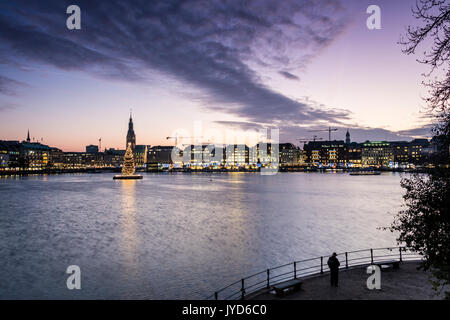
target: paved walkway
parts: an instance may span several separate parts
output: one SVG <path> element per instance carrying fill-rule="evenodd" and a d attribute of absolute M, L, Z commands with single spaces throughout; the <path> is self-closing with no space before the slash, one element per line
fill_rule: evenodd
<path fill-rule="evenodd" d="M 281 298 L 276 297 L 274 293 L 264 292 L 252 298 L 256 300 L 269 300 L 273 299 L 298 300 L 373 300 L 377 299 L 384 300 L 403 300 L 416 299 L 420 300 L 443 299 L 444 293 L 437 297 L 429 280 L 429 274 L 420 270 L 416 270 L 419 264 L 415 262 L 405 262 L 400 265 L 400 270 L 394 270 L 390 269 L 382 272 L 381 277 L 381 290 L 371 290 L 367 289 L 366 282 L 369 276 L 366 272 L 366 268 L 361 267 L 347 270 L 341 270 L 339 276 L 339 287 L 330 287 L 329 274 L 308 279 L 303 281 L 302 289 L 296 292 L 290 293 Z"/>

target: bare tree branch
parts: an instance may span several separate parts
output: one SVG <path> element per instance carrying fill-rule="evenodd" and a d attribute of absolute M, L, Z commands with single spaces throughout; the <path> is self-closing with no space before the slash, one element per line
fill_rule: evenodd
<path fill-rule="evenodd" d="M 429 97 L 425 99 L 432 111 L 445 114 L 449 112 L 450 90 L 450 2 L 447 0 L 417 0 L 415 6 L 412 10 L 414 17 L 423 22 L 423 25 L 418 27 L 408 27 L 406 38 L 402 37 L 399 43 L 404 46 L 403 52 L 406 54 L 415 54 L 419 46 L 425 42 L 431 41 L 431 48 L 423 52 L 423 58 L 417 60 L 418 62 L 430 65 L 432 70 L 424 76 L 429 77 L 437 69 L 447 70 L 443 79 L 436 79 L 423 82 L 429 89 Z"/>

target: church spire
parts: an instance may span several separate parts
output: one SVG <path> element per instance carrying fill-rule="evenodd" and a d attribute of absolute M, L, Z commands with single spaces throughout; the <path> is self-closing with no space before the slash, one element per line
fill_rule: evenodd
<path fill-rule="evenodd" d="M 351 143 L 349 130 L 347 128 L 346 137 L 346 142 L 345 140 L 346 144 L 350 144 Z"/>
<path fill-rule="evenodd" d="M 134 132 L 132 116 L 131 112 L 131 108 L 130 111 L 130 115 L 128 131 L 127 136 L 126 142 L 126 146 L 127 148 L 130 143 L 131 145 L 131 150 L 134 151 L 136 144 L 136 137 Z"/>
<path fill-rule="evenodd" d="M 26 141 L 29 143 L 30 141 L 30 135 L 29 130 L 28 128 L 27 137 Z"/>

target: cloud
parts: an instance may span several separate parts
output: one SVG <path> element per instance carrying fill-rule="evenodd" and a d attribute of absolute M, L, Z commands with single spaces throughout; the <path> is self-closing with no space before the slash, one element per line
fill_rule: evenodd
<path fill-rule="evenodd" d="M 283 70 L 303 65 L 332 42 L 345 28 L 347 20 L 344 10 L 338 1 L 322 0 L 286 0 L 230 1 L 216 0 L 176 1 L 172 0 L 150 1 L 139 0 L 121 1 L 76 1 L 81 10 L 81 31 L 69 31 L 65 26 L 66 15 L 65 10 L 71 2 L 58 0 L 42 2 L 17 1 L 0 5 L 0 39 L 9 54 L 34 62 L 43 63 L 66 70 L 80 70 L 94 73 L 101 76 L 129 81 L 145 81 L 154 69 L 202 90 L 209 97 L 205 102 L 206 108 L 222 111 L 239 116 L 252 122 L 266 123 L 283 122 L 313 123 L 318 120 L 334 123 L 338 123 L 348 118 L 348 113 L 312 108 L 308 103 L 296 101 L 266 86 L 261 80 L 261 75 L 251 66 L 255 64 L 269 66 Z M 299 78 L 286 71 L 280 71 L 283 76 L 293 79 Z"/>
<path fill-rule="evenodd" d="M 408 130 L 396 131 L 380 128 L 366 127 L 348 124 L 335 126 L 338 130 L 331 133 L 332 140 L 345 140 L 346 131 L 349 130 L 351 137 L 351 141 L 356 142 L 363 142 L 368 140 L 375 141 L 409 141 L 415 138 L 431 138 L 430 130 L 433 125 L 426 125 Z M 280 142 L 290 142 L 298 145 L 298 139 L 303 140 L 312 140 L 314 136 L 323 140 L 328 140 L 328 134 L 327 127 L 318 125 L 310 126 L 306 126 L 282 123 L 278 125 L 273 124 L 269 125 L 257 123 L 241 121 L 216 121 L 215 123 L 244 131 L 250 130 L 257 131 L 264 129 L 279 129 L 280 138 Z M 315 130 L 324 130 L 319 132 Z"/>
<path fill-rule="evenodd" d="M 9 103 L 5 103 L 7 104 L 0 104 L 0 111 L 8 111 L 13 110 L 18 108 L 18 105 Z"/>
<path fill-rule="evenodd" d="M 215 123 L 228 127 L 236 128 L 242 130 L 252 130 L 257 131 L 259 130 L 268 128 L 268 126 L 251 122 L 239 121 L 215 121 Z"/>
<path fill-rule="evenodd" d="M 41 30 L 36 26 L 26 26 L 17 24 L 0 16 L 0 28 L 2 31 L 0 38 L 9 45 L 10 55 L 18 54 L 30 60 L 52 65 L 58 68 L 66 70 L 82 70 L 96 73 L 100 75 L 122 77 L 128 80 L 133 80 L 140 79 L 137 73 L 134 73 L 131 68 L 117 58 L 111 57 L 103 53 L 77 43 L 76 41 L 59 36 L 54 33 Z"/>
<path fill-rule="evenodd" d="M 428 137 L 432 136 L 432 132 L 431 131 L 434 126 L 433 124 L 427 124 L 425 125 L 406 130 L 397 131 L 398 134 L 414 137 Z"/>
<path fill-rule="evenodd" d="M 0 75 L 0 94 L 13 96 L 16 95 L 17 89 L 20 88 L 27 86 L 25 83 Z"/>
<path fill-rule="evenodd" d="M 280 74 L 286 78 L 292 80 L 299 80 L 301 79 L 297 76 L 287 71 L 279 71 L 279 75 Z"/>

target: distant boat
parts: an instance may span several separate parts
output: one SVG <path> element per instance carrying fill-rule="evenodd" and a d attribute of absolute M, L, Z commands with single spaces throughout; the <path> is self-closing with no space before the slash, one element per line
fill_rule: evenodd
<path fill-rule="evenodd" d="M 380 175 L 381 173 L 382 172 L 372 171 L 356 171 L 354 172 L 350 172 L 349 176 L 350 175 L 355 176 L 361 175 L 365 176 Z"/>
<path fill-rule="evenodd" d="M 130 180 L 143 179 L 143 176 L 141 175 L 116 175 L 112 178 L 115 180 Z"/>

